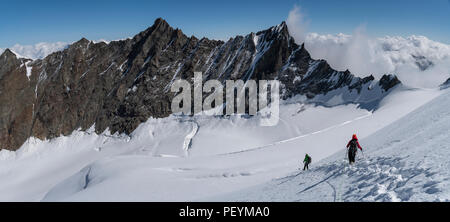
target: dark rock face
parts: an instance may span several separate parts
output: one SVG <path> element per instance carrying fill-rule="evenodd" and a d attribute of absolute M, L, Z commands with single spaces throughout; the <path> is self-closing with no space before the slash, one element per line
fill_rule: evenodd
<path fill-rule="evenodd" d="M 0 148 L 17 148 L 30 136 L 30 128 L 32 121 L 32 116 L 35 100 L 33 87 L 33 83 L 29 81 L 26 75 L 26 68 L 25 64 L 29 60 L 22 59 L 18 59 L 15 54 L 8 50 L 6 50 L 0 57 Z"/>
<path fill-rule="evenodd" d="M 387 91 L 398 84 L 400 84 L 401 83 L 395 75 L 383 75 L 379 82 L 379 85 L 386 91 Z"/>
<path fill-rule="evenodd" d="M 42 139 L 68 135 L 76 129 L 86 130 L 94 124 L 96 132 L 100 133 L 108 129 L 112 132 L 130 133 L 141 123 L 152 117 L 166 117 L 171 114 L 170 106 L 174 93 L 170 93 L 170 86 L 175 79 L 181 78 L 191 80 L 195 71 L 203 72 L 204 80 L 217 79 L 223 82 L 228 79 L 259 80 L 277 79 L 281 81 L 282 98 L 288 98 L 298 94 L 306 95 L 309 99 L 336 89 L 345 88 L 359 92 L 364 84 L 375 81 L 372 76 L 364 78 L 355 77 L 349 71 L 341 72 L 334 70 L 323 60 L 312 60 L 304 45 L 298 46 L 289 34 L 285 23 L 257 33 L 232 38 L 225 42 L 186 36 L 178 29 L 173 29 L 162 19 L 157 19 L 154 25 L 131 39 L 95 44 L 84 38 L 62 51 L 54 53 L 41 60 L 32 61 L 18 57 L 7 49 L 0 57 L 0 149 L 16 150 L 31 136 Z M 399 83 L 396 77 L 383 77 L 379 83 L 387 91 Z"/>
<path fill-rule="evenodd" d="M 441 90 L 442 89 L 446 89 L 450 87 L 450 78 L 448 78 L 444 83 L 440 85 Z"/>

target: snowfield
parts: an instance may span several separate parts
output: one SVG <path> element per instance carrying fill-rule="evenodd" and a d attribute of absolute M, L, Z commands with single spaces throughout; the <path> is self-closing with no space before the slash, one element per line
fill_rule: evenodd
<path fill-rule="evenodd" d="M 350 166 L 344 158 L 345 152 L 344 150 L 313 165 L 312 170 L 306 172 L 298 171 L 292 174 L 252 188 L 226 195 L 216 199 L 221 200 L 246 201 L 396 201 L 450 201 L 450 164 L 449 160 L 450 152 L 450 91 L 447 92 L 404 117 L 360 141 L 365 150 L 364 155 L 360 152 L 356 165 Z"/>
<path fill-rule="evenodd" d="M 76 131 L 71 135 L 45 141 L 31 138 L 16 152 L 0 150 L 0 201 L 200 201 L 204 200 L 257 201 L 422 201 L 447 200 L 446 187 L 448 175 L 443 169 L 448 169 L 445 150 L 449 143 L 449 104 L 448 91 L 433 89 L 415 89 L 399 86 L 380 102 L 379 108 L 372 112 L 352 104 L 327 107 L 301 104 L 293 100 L 283 102 L 280 108 L 280 123 L 273 127 L 260 127 L 258 117 L 248 118 L 236 116 L 224 118 L 201 116 L 190 117 L 172 116 L 162 119 L 150 119 L 141 125 L 130 135 L 111 135 L 106 131 L 98 136 L 91 130 L 86 132 Z M 344 161 L 345 146 L 353 133 L 357 133 L 366 152 L 366 158 L 358 160 L 357 164 L 350 169 Z M 306 152 L 314 158 L 311 170 L 305 173 L 297 171 Z"/>

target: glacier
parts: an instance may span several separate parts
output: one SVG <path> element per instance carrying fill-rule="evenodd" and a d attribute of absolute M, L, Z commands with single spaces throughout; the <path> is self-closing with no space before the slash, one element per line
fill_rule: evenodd
<path fill-rule="evenodd" d="M 216 117 L 198 115 L 191 117 L 173 115 L 167 118 L 151 119 L 141 125 L 130 135 L 110 134 L 108 130 L 101 134 L 94 133 L 93 129 L 86 131 L 77 130 L 70 135 L 43 141 L 31 137 L 17 152 L 0 150 L 0 179 L 5 182 L 0 185 L 0 201 L 212 201 L 220 200 L 241 201 L 407 201 L 421 200 L 426 201 L 447 201 L 445 190 L 445 172 L 435 171 L 440 168 L 432 164 L 445 164 L 445 138 L 439 132 L 422 134 L 424 129 L 448 131 L 446 106 L 439 107 L 440 103 L 448 104 L 448 90 L 408 88 L 403 86 L 396 88 L 380 102 L 380 106 L 375 111 L 369 111 L 354 104 L 343 104 L 331 107 L 299 103 L 295 101 L 283 101 L 280 108 L 280 123 L 274 127 L 259 127 L 258 117 L 246 118 L 242 116 Z M 353 133 L 357 133 L 365 150 L 366 159 L 362 159 L 352 168 L 346 167 L 344 160 L 346 142 Z M 309 153 L 314 161 L 309 172 L 303 173 L 298 170 L 304 153 Z M 419 159 L 428 160 L 416 167 Z M 414 180 L 420 180 L 422 184 L 414 185 Z M 440 151 L 435 153 L 429 151 L 435 148 Z"/>

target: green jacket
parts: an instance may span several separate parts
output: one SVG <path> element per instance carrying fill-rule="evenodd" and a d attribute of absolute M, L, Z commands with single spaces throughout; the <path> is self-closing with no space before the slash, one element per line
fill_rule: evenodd
<path fill-rule="evenodd" d="M 306 163 L 310 163 L 311 161 L 311 157 L 308 155 L 306 155 L 304 161 L 302 162 Z"/>

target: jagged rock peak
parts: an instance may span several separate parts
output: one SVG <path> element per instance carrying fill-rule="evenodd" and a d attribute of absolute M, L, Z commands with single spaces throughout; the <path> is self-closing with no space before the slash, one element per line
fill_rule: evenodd
<path fill-rule="evenodd" d="M 77 42 L 80 43 L 86 44 L 90 42 L 89 40 L 84 37 L 83 37 Z"/>
<path fill-rule="evenodd" d="M 154 22 L 154 24 L 134 37 L 135 40 L 147 39 L 150 35 L 162 35 L 166 33 L 172 33 L 174 29 L 163 19 L 161 18 L 157 18 Z"/>
<path fill-rule="evenodd" d="M 399 79 L 398 79 L 396 75 L 390 74 L 386 74 L 382 76 L 379 82 L 379 85 L 386 91 L 387 91 L 392 88 L 401 83 Z"/>
<path fill-rule="evenodd" d="M 284 36 L 288 39 L 291 39 L 292 37 L 289 32 L 288 26 L 287 25 L 285 21 L 282 22 L 282 23 L 276 26 L 277 28 L 277 32 L 278 30 L 279 34 Z"/>
<path fill-rule="evenodd" d="M 154 25 L 170 25 L 162 18 L 161 17 L 157 18 L 154 22 Z"/>
<path fill-rule="evenodd" d="M 154 24 L 149 28 L 156 31 L 164 32 L 170 29 L 172 29 L 172 28 L 165 20 L 161 18 L 157 18 L 154 22 Z"/>
<path fill-rule="evenodd" d="M 74 43 L 70 46 L 68 47 L 82 47 L 86 46 L 92 42 L 84 37 L 81 38 L 81 39 Z"/>
<path fill-rule="evenodd" d="M 298 55 L 303 58 L 306 59 L 311 59 L 311 55 L 310 54 L 305 47 L 305 43 L 301 43 L 303 44 L 301 45 L 299 51 L 298 49 L 297 55 Z M 293 42 L 293 44 L 295 44 L 294 40 L 292 40 Z"/>
<path fill-rule="evenodd" d="M 80 127 L 84 130 L 95 124 L 95 132 L 100 133 L 110 128 L 111 133 L 131 133 L 144 121 L 151 117 L 164 118 L 171 114 L 171 101 L 175 95 L 168 91 L 176 78 L 193 79 L 194 71 L 201 71 L 209 79 L 217 79 L 222 82 L 229 79 L 258 80 L 280 79 L 283 98 L 304 95 L 311 99 L 316 97 L 321 103 L 329 101 L 321 99 L 346 89 L 365 94 L 373 93 L 368 87 L 373 77 L 361 79 L 349 73 L 340 72 L 331 68 L 325 60 L 313 60 L 304 45 L 298 45 L 290 35 L 285 22 L 254 34 L 233 37 L 227 42 L 205 39 L 199 40 L 193 36 L 189 37 L 183 34 L 181 30 L 172 28 L 163 18 L 157 18 L 152 26 L 129 39 L 101 46 L 83 38 L 65 50 L 48 56 L 32 65 L 32 70 L 10 50 L 3 53 L 0 62 L 0 83 L 8 87 L 0 93 L 0 104 L 9 107 L 0 118 L 0 136 L 0 149 L 4 148 L 16 150 L 31 136 L 41 139 L 47 139 L 69 134 Z M 380 90 L 381 86 L 387 91 L 398 82 L 397 78 L 386 76 L 375 90 Z M 356 95 L 350 102 L 359 103 L 365 102 L 356 99 L 367 97 Z M 13 82 L 23 84 L 18 87 L 10 83 L 12 78 L 17 78 Z"/>
<path fill-rule="evenodd" d="M 283 22 L 266 30 L 260 31 L 255 34 L 258 35 L 265 33 L 271 33 L 269 34 L 274 35 L 283 36 L 289 38 L 291 37 L 289 33 L 288 28 L 285 22 L 283 20 Z"/>
<path fill-rule="evenodd" d="M 6 49 L 0 56 L 1 57 L 5 57 L 7 58 L 12 57 L 16 57 L 17 59 L 17 55 L 9 49 Z"/>
<path fill-rule="evenodd" d="M 287 25 L 285 21 L 282 21 L 281 23 L 276 26 L 272 27 L 272 29 L 280 33 L 283 33 L 288 31 L 288 29 Z"/>

